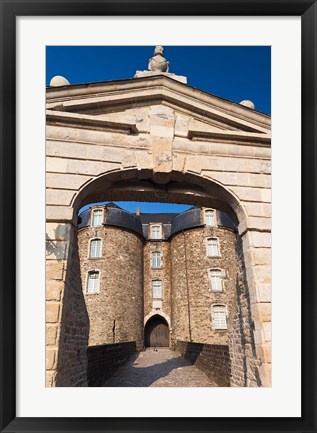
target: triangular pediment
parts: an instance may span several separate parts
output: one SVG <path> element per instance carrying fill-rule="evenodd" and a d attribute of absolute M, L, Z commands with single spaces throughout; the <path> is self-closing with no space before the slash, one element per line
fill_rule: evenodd
<path fill-rule="evenodd" d="M 155 106 L 169 107 L 175 114 L 175 133 L 193 140 L 214 141 L 212 140 L 247 141 L 269 144 L 271 123 L 270 117 L 230 101 L 212 95 L 166 77 L 156 75 L 156 77 L 126 80 L 114 82 L 96 83 L 84 85 L 66 86 L 62 88 L 48 88 L 47 93 L 47 121 L 59 124 L 64 123 L 73 124 L 79 127 L 103 129 L 121 132 L 132 133 L 145 132 L 151 115 L 151 108 Z"/>

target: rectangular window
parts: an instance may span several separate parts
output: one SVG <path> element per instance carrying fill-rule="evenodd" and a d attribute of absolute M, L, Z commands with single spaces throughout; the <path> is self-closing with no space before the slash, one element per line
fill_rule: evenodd
<path fill-rule="evenodd" d="M 162 281 L 160 280 L 155 280 L 153 281 L 152 282 L 152 295 L 153 299 L 162 299 Z"/>
<path fill-rule="evenodd" d="M 92 226 L 101 226 L 102 224 L 103 211 L 102 209 L 98 209 L 93 211 L 93 217 Z"/>
<path fill-rule="evenodd" d="M 90 243 L 90 257 L 93 258 L 97 257 L 101 257 L 101 240 L 99 239 L 92 239 Z"/>
<path fill-rule="evenodd" d="M 99 290 L 99 272 L 95 271 L 97 272 L 90 272 L 88 273 L 87 288 L 87 293 L 97 293 Z"/>
<path fill-rule="evenodd" d="M 213 306 L 212 311 L 212 316 L 213 328 L 216 329 L 227 329 L 227 325 L 226 308 L 225 306 Z"/>
<path fill-rule="evenodd" d="M 214 210 L 205 210 L 205 224 L 209 226 L 215 226 L 215 215 Z"/>
<path fill-rule="evenodd" d="M 208 256 L 219 256 L 219 246 L 218 239 L 216 238 L 211 238 L 207 240 L 207 252 Z"/>
<path fill-rule="evenodd" d="M 210 274 L 211 282 L 211 287 L 213 292 L 222 292 L 223 288 L 223 272 L 220 270 L 211 270 Z"/>
<path fill-rule="evenodd" d="M 161 253 L 159 252 L 153 252 L 152 255 L 152 268 L 160 268 L 161 266 Z"/>
<path fill-rule="evenodd" d="M 161 238 L 160 233 L 160 226 L 152 226 L 151 229 L 151 238 L 154 239 L 159 239 Z"/>

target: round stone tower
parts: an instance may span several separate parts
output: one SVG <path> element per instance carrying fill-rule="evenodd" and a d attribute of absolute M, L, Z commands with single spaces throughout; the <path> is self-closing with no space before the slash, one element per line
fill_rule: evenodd
<path fill-rule="evenodd" d="M 141 350 L 143 346 L 143 250 L 142 225 L 136 216 L 111 203 L 107 205 L 92 207 L 79 215 L 78 234 L 79 255 L 80 255 L 82 285 L 88 314 L 90 322 L 89 345 L 95 345 L 135 341 L 137 350 Z"/>
<path fill-rule="evenodd" d="M 193 208 L 179 215 L 172 220 L 171 239 L 172 299 L 172 342 L 183 341 L 190 341 L 202 343 L 227 345 L 233 326 L 233 319 L 236 309 L 236 289 L 238 270 L 238 263 L 236 251 L 236 236 L 233 223 L 227 216 L 218 210 L 210 209 Z"/>

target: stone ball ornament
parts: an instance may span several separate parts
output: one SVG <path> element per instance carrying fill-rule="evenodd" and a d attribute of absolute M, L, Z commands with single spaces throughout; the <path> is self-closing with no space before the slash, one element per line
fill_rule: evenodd
<path fill-rule="evenodd" d="M 255 107 L 254 103 L 250 100 L 242 100 L 239 104 L 251 109 L 255 109 Z"/>
<path fill-rule="evenodd" d="M 57 75 L 58 76 L 55 76 L 51 79 L 50 84 L 51 87 L 58 87 L 63 86 L 70 85 L 70 83 L 65 77 Z"/>

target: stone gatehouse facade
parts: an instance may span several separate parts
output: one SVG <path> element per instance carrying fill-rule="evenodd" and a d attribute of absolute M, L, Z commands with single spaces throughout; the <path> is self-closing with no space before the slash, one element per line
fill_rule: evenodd
<path fill-rule="evenodd" d="M 189 86 L 184 78 L 156 68 L 161 64 L 162 50 L 160 46 L 149 65 L 150 71 L 138 71 L 134 77 L 121 80 L 71 85 L 66 81 L 52 82 L 46 93 L 46 386 L 87 386 L 87 347 L 92 339 L 105 338 L 109 341 L 130 338 L 130 331 L 140 346 L 152 343 L 152 330 L 158 329 L 157 335 L 171 345 L 178 339 L 210 341 L 219 338 L 227 339 L 233 368 L 232 385 L 247 386 L 271 386 L 271 118 L 248 105 L 236 103 Z M 225 224 L 209 227 L 202 220 L 200 225 L 186 226 L 168 235 L 163 229 L 170 224 L 171 228 L 185 216 L 180 215 L 171 220 L 146 221 L 145 226 L 157 225 L 157 233 L 168 237 L 152 241 L 145 232 L 130 227 L 136 220 L 143 226 L 136 214 L 129 219 L 129 225 L 109 224 L 110 208 L 105 209 L 106 223 L 96 227 L 86 226 L 78 229 L 78 211 L 86 205 L 109 200 L 185 203 L 201 209 L 218 210 L 230 217 L 236 228 L 232 229 Z M 104 295 L 107 302 L 107 292 L 86 296 L 87 280 L 92 287 L 96 287 L 99 272 L 100 286 L 112 275 L 120 303 L 125 303 L 127 323 L 132 323 L 131 313 L 139 318 L 132 328 L 124 325 L 117 313 L 98 337 L 90 326 L 89 305 Z M 223 272 L 223 292 L 213 292 L 210 288 L 212 270 Z M 224 304 L 227 331 L 212 330 L 211 309 L 213 305 L 218 306 L 218 322 L 224 322 Z M 101 240 L 103 257 L 96 257 L 90 264 L 89 243 L 93 237 Z M 220 258 L 206 256 L 207 238 L 219 240 Z M 110 256 L 110 246 L 114 248 L 117 241 L 124 247 L 119 254 Z M 161 268 L 153 268 L 151 260 L 160 261 L 156 253 L 161 253 Z M 131 289 L 130 302 L 125 302 L 123 287 Z M 117 311 L 116 303 L 111 301 L 113 311 Z M 104 320 L 98 312 L 95 320 Z M 206 319 L 206 326 L 197 326 Z M 98 242 L 92 247 L 98 251 Z"/>
<path fill-rule="evenodd" d="M 78 241 L 81 276 L 84 297 L 89 318 L 89 346 L 135 341 L 137 350 L 141 350 L 146 346 L 168 346 L 173 350 L 179 341 L 228 346 L 231 358 L 232 370 L 231 384 L 236 386 L 257 385 L 256 368 L 258 362 L 254 354 L 254 343 L 251 332 L 250 310 L 246 293 L 246 284 L 239 247 L 239 235 L 233 221 L 224 213 L 219 210 L 194 206 L 183 213 L 142 213 L 139 209 L 133 214 L 122 209 L 112 202 L 105 205 L 95 205 L 79 214 L 78 231 Z M 248 367 L 249 383 L 244 382 L 246 373 L 242 366 L 247 359 Z M 245 317 L 241 324 L 241 314 Z"/>

